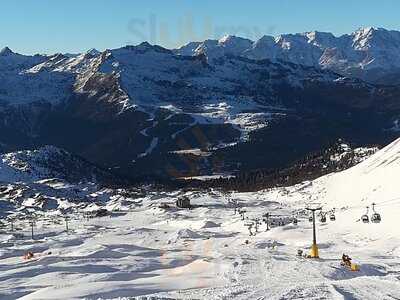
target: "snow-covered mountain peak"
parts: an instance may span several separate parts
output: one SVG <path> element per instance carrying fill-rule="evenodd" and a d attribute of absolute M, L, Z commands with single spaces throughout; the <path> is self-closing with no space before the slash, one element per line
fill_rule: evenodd
<path fill-rule="evenodd" d="M 262 37 L 254 43 L 254 47 L 255 46 L 263 44 L 275 45 L 276 41 L 277 41 L 278 37 L 268 36 L 270 35 L 265 35 Z"/>
<path fill-rule="evenodd" d="M 367 37 L 370 36 L 379 31 L 386 31 L 386 30 L 382 28 L 378 28 L 370 26 L 370 27 L 359 28 L 359 29 L 355 31 L 352 35 L 357 36 Z"/>
<path fill-rule="evenodd" d="M 358 50 L 366 50 L 371 47 L 370 41 L 378 34 L 378 32 L 385 34 L 386 30 L 382 29 L 377 29 L 373 27 L 369 27 L 365 28 L 360 28 L 360 29 L 356 31 L 351 35 L 353 39 L 353 47 Z"/>
<path fill-rule="evenodd" d="M 302 51 L 305 49 L 310 49 L 311 52 L 313 46 L 322 50 L 326 49 L 326 48 L 335 46 L 338 38 L 335 37 L 332 33 L 315 31 L 310 31 L 312 32 L 308 32 L 293 34 L 287 34 L 281 35 L 275 38 L 275 43 L 280 46 L 283 50 Z"/>
<path fill-rule="evenodd" d="M 49 61 L 53 61 L 56 62 L 64 60 L 69 59 L 69 57 L 61 53 L 58 53 L 54 55 L 49 57 Z"/>
<path fill-rule="evenodd" d="M 199 42 L 189 42 L 189 43 L 183 46 L 178 49 L 175 49 L 174 52 L 175 53 L 179 55 L 186 56 L 195 56 L 196 54 L 196 49 L 203 43 Z"/>
<path fill-rule="evenodd" d="M 388 30 L 381 28 L 368 27 L 360 29 L 354 32 L 351 36 L 353 42 L 353 46 L 356 50 L 360 50 L 379 49 L 384 51 L 396 47 L 397 51 L 400 46 L 400 31 Z"/>
<path fill-rule="evenodd" d="M 153 45 L 147 42 L 143 42 L 136 46 L 128 45 L 119 49 L 116 49 L 112 51 L 119 50 L 125 50 L 134 52 L 139 53 L 152 52 L 165 53 L 170 54 L 173 52 L 170 50 L 157 45 Z"/>
<path fill-rule="evenodd" d="M 8 47 L 4 47 L 0 52 L 0 56 L 6 56 L 14 54 L 14 52 Z"/>
<path fill-rule="evenodd" d="M 235 37 L 237 36 L 229 35 L 229 34 L 224 36 L 218 40 L 219 44 L 223 44 L 229 41 L 230 40 L 237 38 Z"/>
<path fill-rule="evenodd" d="M 174 53 L 184 56 L 197 56 L 204 55 L 207 59 L 211 61 L 226 55 L 242 56 L 246 50 L 250 49 L 253 45 L 253 41 L 248 39 L 239 37 L 232 35 L 227 35 L 218 40 L 210 39 L 200 42 L 193 42 L 186 45 L 178 49 L 174 50 Z"/>
<path fill-rule="evenodd" d="M 33 65 L 41 62 L 47 59 L 46 58 L 46 57 L 41 55 L 37 55 L 31 56 L 23 55 L 13 52 L 10 48 L 6 47 L 0 51 L 0 69 L 4 66 L 6 66 L 8 70 L 12 69 L 16 70 L 17 69 L 21 69 L 26 67 L 29 65 L 33 66 Z"/>
<path fill-rule="evenodd" d="M 232 35 L 227 35 L 223 37 L 218 41 L 219 46 L 220 45 L 226 47 L 232 47 L 236 48 L 241 47 L 245 50 L 252 46 L 253 43 L 254 42 L 248 39 L 239 37 Z"/>
<path fill-rule="evenodd" d="M 86 51 L 85 55 L 88 56 L 93 57 L 97 56 L 101 54 L 101 52 L 94 48 L 91 48 L 93 49 L 88 49 L 90 50 Z"/>
<path fill-rule="evenodd" d="M 331 33 L 327 32 L 311 31 L 312 32 L 307 32 L 303 35 L 307 38 L 307 42 L 316 46 L 323 48 L 323 49 L 334 45 L 337 38 Z"/>
<path fill-rule="evenodd" d="M 370 70 L 385 70 L 389 71 L 391 70 L 396 71 L 400 66 L 400 58 L 398 54 L 400 50 L 400 32 L 396 31 L 392 31 L 381 28 L 368 27 L 368 28 L 359 29 L 350 36 L 351 42 L 351 49 L 356 52 L 347 56 L 352 60 L 356 60 L 361 69 Z"/>

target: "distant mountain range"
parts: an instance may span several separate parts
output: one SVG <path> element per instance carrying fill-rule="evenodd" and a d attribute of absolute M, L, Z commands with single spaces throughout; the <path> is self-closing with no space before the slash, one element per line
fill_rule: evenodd
<path fill-rule="evenodd" d="M 171 178 L 215 174 L 230 174 L 241 171 L 282 168 L 314 151 L 322 149 L 341 137 L 357 146 L 387 143 L 398 136 L 400 113 L 400 91 L 395 74 L 400 63 L 398 47 L 400 39 L 400 33 L 370 28 L 340 37 L 318 32 L 283 36 L 275 38 L 265 37 L 256 42 L 230 36 L 220 40 L 189 44 L 179 49 L 171 50 L 145 43 L 102 52 L 93 50 L 77 55 L 65 54 L 25 56 L 4 48 L 0 53 L 0 153 L 37 149 L 47 145 L 61 148 L 105 169 L 133 180 L 167 180 Z"/>
<path fill-rule="evenodd" d="M 227 36 L 218 41 L 212 40 L 196 43 L 190 43 L 175 52 L 184 55 L 194 55 L 205 54 L 211 61 L 227 54 L 260 60 L 267 59 L 274 61 L 282 61 L 331 70 L 345 76 L 356 77 L 370 82 L 387 84 L 400 83 L 399 75 L 400 69 L 400 32 L 370 27 L 357 30 L 352 33 L 337 37 L 330 33 L 316 31 L 298 34 L 287 34 L 276 37 L 265 36 L 255 42 L 234 36 Z"/>

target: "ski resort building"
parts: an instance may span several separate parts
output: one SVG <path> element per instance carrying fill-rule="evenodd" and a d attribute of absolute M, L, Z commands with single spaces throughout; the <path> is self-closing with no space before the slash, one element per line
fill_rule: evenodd
<path fill-rule="evenodd" d="M 176 202 L 176 206 L 179 208 L 183 208 L 190 209 L 191 207 L 190 199 L 186 197 L 182 198 L 179 198 Z"/>

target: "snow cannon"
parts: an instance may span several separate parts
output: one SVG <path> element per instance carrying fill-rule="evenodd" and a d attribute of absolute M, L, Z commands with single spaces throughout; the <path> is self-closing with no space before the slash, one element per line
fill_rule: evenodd
<path fill-rule="evenodd" d="M 355 272 L 360 271 L 360 268 L 358 264 L 352 263 L 352 260 L 348 255 L 344 254 L 343 253 L 341 265 L 351 270 L 349 271 Z"/>
<path fill-rule="evenodd" d="M 350 270 L 354 272 L 356 272 L 360 271 L 360 269 L 359 265 L 352 263 L 351 262 Z"/>

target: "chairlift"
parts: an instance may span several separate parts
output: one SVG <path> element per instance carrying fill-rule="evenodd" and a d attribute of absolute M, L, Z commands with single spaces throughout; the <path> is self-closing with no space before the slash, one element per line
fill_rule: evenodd
<path fill-rule="evenodd" d="M 322 212 L 322 210 L 319 214 L 319 220 L 321 223 L 325 223 L 327 222 L 327 218 L 326 217 L 327 213 L 326 212 Z"/>
<path fill-rule="evenodd" d="M 332 221 L 336 221 L 336 217 L 334 213 L 331 213 L 330 216 L 330 220 Z"/>
<path fill-rule="evenodd" d="M 322 223 L 326 223 L 327 221 L 326 215 L 324 214 L 322 214 L 320 218 L 320 222 Z"/>
<path fill-rule="evenodd" d="M 368 215 L 363 215 L 361 219 L 363 223 L 369 223 L 369 219 Z"/>
<path fill-rule="evenodd" d="M 374 223 L 380 223 L 382 221 L 381 216 L 380 214 L 376 213 L 374 213 L 371 218 L 371 221 Z"/>
<path fill-rule="evenodd" d="M 377 204 L 373 203 L 372 206 L 373 204 L 373 212 L 374 212 L 371 217 L 371 221 L 374 223 L 380 223 L 382 220 L 381 215 L 375 211 L 375 205 Z"/>
<path fill-rule="evenodd" d="M 368 214 L 369 212 L 369 207 L 367 207 L 367 211 L 366 214 L 361 217 L 362 222 L 364 223 L 368 223 L 370 222 Z"/>

